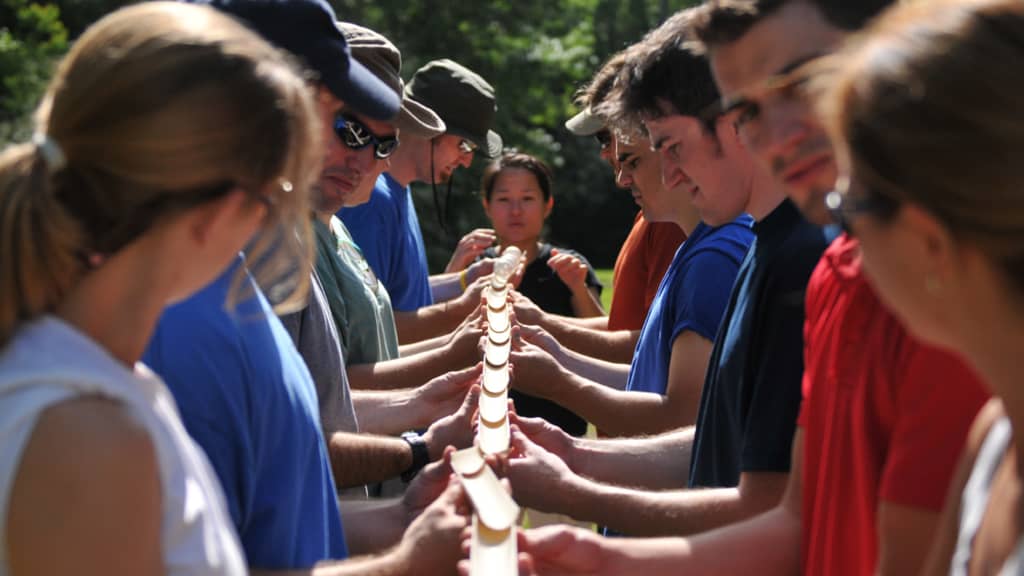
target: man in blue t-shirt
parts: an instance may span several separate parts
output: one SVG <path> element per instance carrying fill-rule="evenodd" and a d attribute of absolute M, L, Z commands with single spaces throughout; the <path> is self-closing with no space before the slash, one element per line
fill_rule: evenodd
<path fill-rule="evenodd" d="M 616 436 L 658 433 L 692 424 L 696 417 L 699 395 L 711 350 L 737 272 L 752 239 L 749 217 L 743 216 L 717 220 L 715 212 L 709 211 L 711 225 L 702 221 L 702 215 L 691 199 L 696 186 L 688 179 L 680 178 L 666 186 L 661 180 L 662 162 L 646 137 L 617 138 L 615 144 L 618 186 L 630 190 L 648 222 L 674 222 L 689 236 L 675 254 L 648 312 L 630 365 L 610 363 L 573 351 L 539 329 L 525 325 L 520 329 L 526 341 L 541 346 L 549 355 L 527 346 L 522 357 L 513 354 L 516 378 L 514 385 L 523 392 L 549 399 L 577 413 L 606 434 Z M 723 171 L 728 169 L 727 159 L 714 157 L 711 143 L 703 143 L 702 162 L 717 162 Z M 722 197 L 743 193 L 737 184 L 725 184 L 733 189 L 721 192 Z M 559 365 L 557 370 L 548 369 L 555 359 Z"/>
<path fill-rule="evenodd" d="M 142 361 L 162 377 L 174 395 L 187 430 L 206 453 L 224 488 L 227 503 L 250 566 L 268 569 L 304 568 L 326 559 L 342 559 L 348 555 L 335 495 L 334 480 L 320 428 L 317 398 L 309 373 L 289 336 L 248 274 L 240 257 L 221 277 L 191 298 L 165 310 Z M 224 309 L 230 287 L 237 274 L 244 274 L 244 288 L 256 294 L 239 303 L 233 313 Z"/>
<path fill-rule="evenodd" d="M 405 97 L 418 107 L 436 112 L 443 122 L 444 131 L 430 130 L 425 123 L 410 123 L 400 131 L 401 145 L 392 156 L 389 171 L 379 176 L 369 201 L 363 205 L 343 208 L 338 213 L 379 279 L 387 288 L 396 312 L 409 312 L 456 296 L 460 287 L 459 274 L 429 275 L 422 233 L 409 187 L 414 182 L 450 185 L 453 173 L 459 166 L 470 166 L 477 149 L 489 158 L 499 155 L 502 149 L 502 140 L 491 128 L 495 110 L 492 88 L 479 76 L 451 61 L 442 60 L 428 63 L 415 73 L 405 91 Z M 436 81 L 453 68 L 472 81 L 442 82 Z M 400 334 L 404 329 L 401 314 L 395 314 Z M 470 284 L 480 271 L 477 266 L 474 276 L 468 279 Z"/>

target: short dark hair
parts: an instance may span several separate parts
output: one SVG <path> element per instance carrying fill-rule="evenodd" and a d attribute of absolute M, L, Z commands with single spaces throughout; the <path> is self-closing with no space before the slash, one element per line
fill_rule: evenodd
<path fill-rule="evenodd" d="M 691 39 L 691 19 L 694 8 L 677 13 L 651 32 L 639 43 L 628 49 L 628 62 L 620 74 L 610 95 L 598 111 L 620 129 L 642 132 L 642 119 L 664 116 L 658 102 L 662 100 L 671 105 L 677 114 L 697 117 L 720 97 L 707 57 Z"/>
<path fill-rule="evenodd" d="M 790 2 L 802 1 L 818 8 L 829 23 L 843 30 L 854 30 L 862 28 L 871 19 L 896 0 L 709 0 L 694 11 L 692 26 L 694 36 L 702 45 L 708 48 L 737 41 L 762 19 L 771 15 Z"/>
<path fill-rule="evenodd" d="M 611 91 L 617 77 L 626 63 L 626 51 L 624 50 L 613 55 L 606 60 L 594 75 L 590 82 L 575 94 L 575 103 L 582 109 L 595 107 L 603 102 Z"/>
<path fill-rule="evenodd" d="M 531 172 L 535 177 L 541 190 L 545 203 L 552 197 L 552 174 L 549 167 L 541 159 L 528 154 L 517 152 L 507 152 L 493 161 L 486 167 L 482 176 L 481 189 L 485 199 L 490 201 L 497 178 L 506 169 L 521 169 Z"/>

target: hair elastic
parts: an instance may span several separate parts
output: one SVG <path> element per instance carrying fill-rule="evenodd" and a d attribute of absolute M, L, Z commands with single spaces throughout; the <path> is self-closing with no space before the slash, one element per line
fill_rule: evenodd
<path fill-rule="evenodd" d="M 67 163 L 66 157 L 63 151 L 57 142 L 44 133 L 38 132 L 33 135 L 32 141 L 51 172 L 55 172 L 59 171 L 65 167 Z"/>

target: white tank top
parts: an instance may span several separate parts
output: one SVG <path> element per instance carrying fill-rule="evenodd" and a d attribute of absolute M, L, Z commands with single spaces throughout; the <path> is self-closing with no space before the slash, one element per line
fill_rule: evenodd
<path fill-rule="evenodd" d="M 247 572 L 237 535 L 227 511 L 220 485 L 204 453 L 194 443 L 185 430 L 172 396 L 161 380 L 140 362 L 133 372 L 117 361 L 93 341 L 59 319 L 44 317 L 22 328 L 0 354 L 0 576 L 9 575 L 6 527 L 11 492 L 23 451 L 32 434 L 39 415 L 49 407 L 79 396 L 100 396 L 117 401 L 148 431 L 156 453 L 162 489 L 162 516 L 161 535 L 165 572 L 170 575 L 235 575 Z"/>
<path fill-rule="evenodd" d="M 1012 430 L 1010 422 L 1007 418 L 1002 418 L 992 425 L 977 455 L 971 474 L 962 494 L 960 524 L 958 539 L 950 571 L 951 576 L 967 576 L 974 539 L 982 521 L 989 500 L 992 481 L 1012 438 Z M 1024 574 L 1024 538 L 1022 538 L 999 572 L 1000 576 L 1016 576 Z"/>

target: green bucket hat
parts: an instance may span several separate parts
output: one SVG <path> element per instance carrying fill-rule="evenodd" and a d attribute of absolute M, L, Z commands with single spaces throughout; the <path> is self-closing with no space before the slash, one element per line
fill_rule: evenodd
<path fill-rule="evenodd" d="M 503 144 L 501 137 L 491 129 L 497 109 L 494 90 L 482 77 L 454 61 L 443 59 L 427 63 L 416 72 L 405 88 L 405 96 L 435 111 L 447 127 L 446 132 L 469 139 L 487 156 L 493 158 L 501 155 Z"/>

